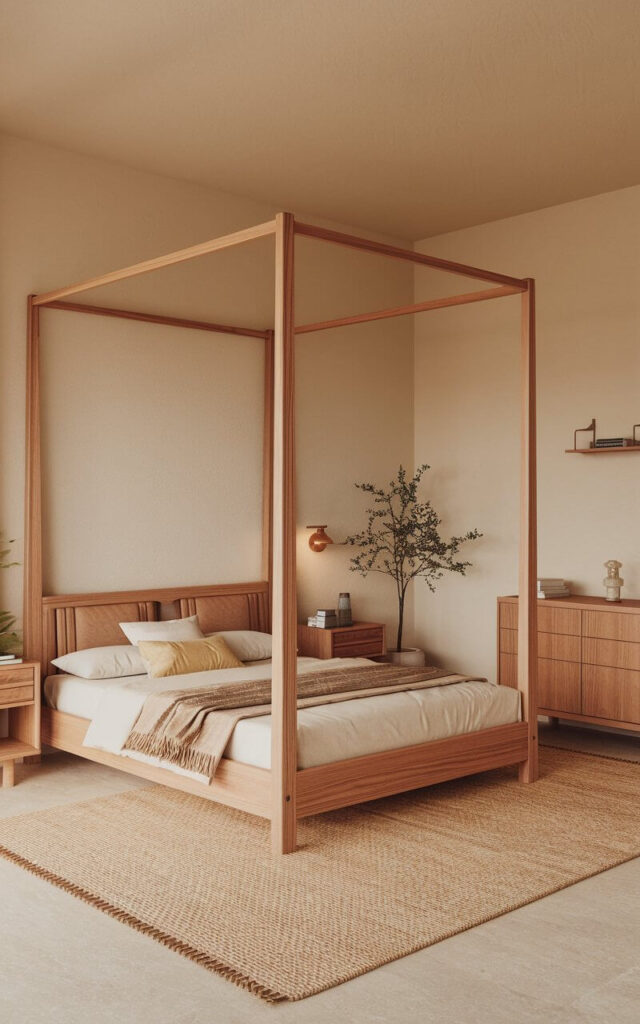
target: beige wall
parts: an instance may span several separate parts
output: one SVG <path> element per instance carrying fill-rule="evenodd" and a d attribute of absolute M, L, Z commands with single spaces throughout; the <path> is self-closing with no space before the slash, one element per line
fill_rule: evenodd
<path fill-rule="evenodd" d="M 640 186 L 446 235 L 418 244 L 420 250 L 515 275 L 536 277 L 538 298 L 539 505 L 539 574 L 566 577 L 577 594 L 602 594 L 603 561 L 614 557 L 624 562 L 625 596 L 640 598 L 640 455 L 572 456 L 563 452 L 573 444 L 573 430 L 597 418 L 599 436 L 630 435 L 633 422 L 640 422 L 640 247 Z M 444 517 L 444 528 L 454 533 L 476 526 L 485 537 L 466 549 L 475 564 L 468 577 L 444 580 L 434 596 L 419 584 L 415 593 L 416 637 L 441 663 L 495 677 L 495 597 L 517 591 L 518 381 L 519 299 L 508 298 L 481 305 L 429 313 L 416 318 L 415 459 L 432 464 L 430 493 Z M 434 276 L 422 271 L 416 273 L 416 299 L 430 295 Z"/>
<path fill-rule="evenodd" d="M 46 587 L 51 592 L 250 579 L 260 574 L 262 359 L 260 342 L 44 311 L 43 402 L 46 519 Z M 17 540 L 17 555 L 22 558 L 22 509 L 24 445 L 25 299 L 29 292 L 45 290 L 270 218 L 276 209 L 185 183 L 4 136 L 0 164 L 1 247 L 0 252 L 0 525 Z M 352 485 L 355 480 L 388 477 L 400 461 L 411 464 L 413 444 L 413 335 L 409 321 L 306 336 L 298 342 L 299 584 L 301 614 L 336 602 L 338 590 L 350 589 L 357 615 L 391 621 L 395 610 L 391 585 L 376 577 L 364 582 L 348 572 L 348 553 L 341 547 L 313 556 L 307 546 L 306 522 L 326 521 L 336 541 L 361 524 L 363 503 Z M 269 326 L 273 315 L 273 243 L 271 239 L 86 295 L 85 300 L 254 326 Z M 413 277 L 406 266 L 300 239 L 297 252 L 299 322 L 410 301 Z M 0 604 L 20 612 L 22 588 L 19 569 L 0 578 Z"/>

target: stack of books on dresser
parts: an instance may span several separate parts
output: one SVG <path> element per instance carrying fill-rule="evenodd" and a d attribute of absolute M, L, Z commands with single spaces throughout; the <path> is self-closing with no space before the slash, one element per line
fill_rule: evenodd
<path fill-rule="evenodd" d="M 5 665 L 10 666 L 16 664 L 22 663 L 23 659 L 19 656 L 11 654 L 0 654 L 0 667 L 5 666 Z"/>
<path fill-rule="evenodd" d="M 327 629 L 336 628 L 338 624 L 336 609 L 319 609 L 314 616 L 310 616 L 308 619 L 308 626 Z"/>
<path fill-rule="evenodd" d="M 547 599 L 567 597 L 571 595 L 569 583 L 563 579 L 559 578 L 538 578 L 537 585 L 537 594 L 538 598 Z"/>

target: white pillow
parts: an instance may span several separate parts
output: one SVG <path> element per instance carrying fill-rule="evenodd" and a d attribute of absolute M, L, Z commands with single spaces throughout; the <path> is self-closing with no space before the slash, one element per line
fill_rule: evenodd
<path fill-rule="evenodd" d="M 129 645 L 98 647 L 72 652 L 54 659 L 51 663 L 64 672 L 86 679 L 98 679 L 122 677 L 146 674 L 147 670 L 137 646 Z"/>
<path fill-rule="evenodd" d="M 125 623 L 119 623 L 120 627 L 131 644 L 137 644 L 141 641 L 183 641 L 203 639 L 204 635 L 198 624 L 197 615 L 186 618 L 163 621 L 148 622 L 144 621 Z"/>
<path fill-rule="evenodd" d="M 272 638 L 271 634 L 248 630 L 239 630 L 237 631 L 223 631 L 209 635 L 222 637 L 239 660 L 246 662 L 270 659 L 272 655 Z"/>

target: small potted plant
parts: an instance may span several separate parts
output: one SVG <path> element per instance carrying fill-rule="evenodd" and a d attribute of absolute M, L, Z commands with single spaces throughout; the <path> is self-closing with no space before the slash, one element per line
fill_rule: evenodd
<path fill-rule="evenodd" d="M 10 612 L 6 611 L 0 610 L 0 654 L 14 653 L 19 649 L 20 637 L 14 628 L 16 622 L 15 618 Z M 4 542 L 10 546 L 4 547 L 2 535 L 0 532 L 0 569 L 8 569 L 20 563 L 7 561 L 11 551 L 10 545 L 14 542 L 12 541 Z"/>
<path fill-rule="evenodd" d="M 366 577 L 369 573 L 376 572 L 390 576 L 395 582 L 398 601 L 398 627 L 395 649 L 388 650 L 388 657 L 392 662 L 403 665 L 422 665 L 426 662 L 424 652 L 416 648 L 402 648 L 406 594 L 410 583 L 417 578 L 423 578 L 432 592 L 436 590 L 436 584 L 446 571 L 464 574 L 471 563 L 457 560 L 461 545 L 483 536 L 476 530 L 471 530 L 464 535 L 444 540 L 439 534 L 441 519 L 429 501 L 419 501 L 418 488 L 423 475 L 430 466 L 422 464 L 411 478 L 407 478 L 406 470 L 400 465 L 396 479 L 391 481 L 386 490 L 369 483 L 355 484 L 358 489 L 372 496 L 373 505 L 367 509 L 368 521 L 364 530 L 347 538 L 346 543 L 360 549 L 352 559 L 350 569 Z"/>

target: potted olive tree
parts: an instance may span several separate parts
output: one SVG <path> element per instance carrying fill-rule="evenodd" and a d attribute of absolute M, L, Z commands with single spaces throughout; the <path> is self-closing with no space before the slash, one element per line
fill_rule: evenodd
<path fill-rule="evenodd" d="M 400 465 L 397 476 L 385 489 L 369 483 L 355 484 L 357 488 L 372 497 L 373 504 L 367 509 L 368 521 L 364 530 L 347 538 L 346 543 L 360 549 L 351 560 L 350 570 L 365 576 L 374 572 L 390 576 L 395 583 L 398 602 L 398 625 L 395 649 L 388 650 L 390 661 L 404 665 L 422 665 L 425 660 L 424 652 L 414 648 L 402 647 L 406 595 L 412 579 L 423 578 L 432 592 L 445 572 L 454 572 L 464 575 L 471 563 L 457 560 L 461 545 L 483 535 L 474 529 L 461 536 L 444 540 L 439 533 L 441 519 L 429 501 L 419 501 L 418 488 L 422 478 L 429 466 L 423 463 L 409 479 L 406 470 Z"/>

